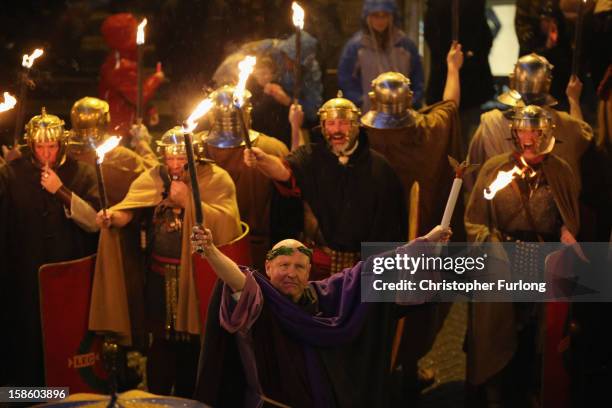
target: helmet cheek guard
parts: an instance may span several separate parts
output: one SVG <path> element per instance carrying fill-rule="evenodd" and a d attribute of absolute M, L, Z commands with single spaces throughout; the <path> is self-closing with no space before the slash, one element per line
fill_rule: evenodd
<path fill-rule="evenodd" d="M 550 153 L 554 147 L 555 141 L 552 130 L 553 130 L 552 118 L 549 112 L 539 106 L 534 105 L 530 105 L 523 108 L 517 109 L 511 119 L 511 130 L 514 147 L 519 153 L 523 153 L 523 149 L 518 132 L 521 130 L 538 130 L 539 135 L 536 139 L 535 145 L 533 149 L 537 155 L 542 155 Z"/>

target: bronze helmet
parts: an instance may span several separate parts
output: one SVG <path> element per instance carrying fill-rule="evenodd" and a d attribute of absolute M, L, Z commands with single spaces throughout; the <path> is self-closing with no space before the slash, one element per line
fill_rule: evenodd
<path fill-rule="evenodd" d="M 361 122 L 364 126 L 379 129 L 397 129 L 406 127 L 413 123 L 414 119 L 410 111 L 413 93 L 410 87 L 410 80 L 405 76 L 397 72 L 387 72 L 381 74 L 372 81 L 372 89 L 369 93 L 372 109 L 361 118 Z"/>
<path fill-rule="evenodd" d="M 56 162 L 51 167 L 64 163 L 65 158 L 67 135 L 64 126 L 64 121 L 55 115 L 47 114 L 45 107 L 42 107 L 40 115 L 32 117 L 25 127 L 26 133 L 25 139 L 32 152 L 34 152 L 36 143 L 55 142 L 59 142 L 59 150 Z"/>
<path fill-rule="evenodd" d="M 156 143 L 157 145 L 157 152 L 160 157 L 165 158 L 166 156 L 187 155 L 184 139 L 184 129 L 180 126 L 175 126 L 164 133 Z M 198 136 L 194 135 L 192 143 L 195 157 L 199 159 L 203 157 L 203 146 Z"/>
<path fill-rule="evenodd" d="M 235 106 L 234 99 L 235 86 L 225 85 L 210 93 L 209 97 L 214 103 L 213 107 L 208 115 L 212 123 L 212 127 L 210 131 L 206 136 L 205 143 L 220 148 L 230 148 L 240 146 L 244 144 L 244 131 L 239 118 L 240 110 Z M 250 101 L 251 93 L 245 89 L 244 102 L 242 108 L 243 117 L 252 142 L 260 134 L 250 129 L 251 123 L 251 114 L 252 106 Z"/>
<path fill-rule="evenodd" d="M 110 120 L 109 104 L 105 101 L 94 97 L 85 97 L 75 102 L 71 109 L 71 122 L 72 126 L 71 143 L 84 146 L 89 146 L 96 145 L 104 141 L 107 136 Z"/>
<path fill-rule="evenodd" d="M 540 134 L 536 142 L 534 149 L 535 153 L 539 155 L 550 153 L 554 147 L 555 143 L 555 138 L 552 133 L 553 129 L 552 116 L 547 110 L 539 106 L 534 105 L 530 105 L 515 110 L 511 120 L 511 130 L 513 142 L 516 150 L 522 153 L 522 146 L 517 132 L 522 129 L 539 130 Z"/>
<path fill-rule="evenodd" d="M 534 53 L 520 57 L 515 65 L 514 70 L 509 76 L 509 84 L 510 90 L 498 97 L 498 101 L 509 106 L 524 106 L 528 105 L 551 106 L 557 103 L 556 99 L 549 94 L 552 78 L 552 71 L 553 67 L 546 58 Z"/>
<path fill-rule="evenodd" d="M 325 102 L 318 111 L 322 133 L 327 138 L 328 136 L 325 129 L 325 121 L 329 119 L 347 119 L 351 121 L 351 128 L 349 136 L 351 143 L 355 140 L 359 132 L 359 120 L 361 113 L 355 104 L 349 100 L 343 97 L 342 91 L 338 91 L 336 99 L 335 97 Z"/>

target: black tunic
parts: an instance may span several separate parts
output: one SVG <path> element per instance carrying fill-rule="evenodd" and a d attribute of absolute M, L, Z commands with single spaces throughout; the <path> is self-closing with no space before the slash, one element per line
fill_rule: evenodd
<path fill-rule="evenodd" d="M 67 218 L 62 202 L 56 197 L 43 189 L 40 183 L 40 169 L 35 167 L 30 156 L 26 155 L 0 168 L 0 258 L 3 263 L 0 274 L 0 296 L 3 300 L 2 309 L 11 311 L 2 318 L 3 336 L 10 336 L 6 358 L 1 358 L 11 384 L 22 386 L 40 386 L 44 384 L 43 361 L 39 300 L 38 269 L 43 264 L 77 259 L 94 253 L 97 234 L 86 233 L 72 220 Z M 95 207 L 99 202 L 94 168 L 68 158 L 56 171 L 63 184 L 77 195 Z"/>
<path fill-rule="evenodd" d="M 340 251 L 357 252 L 361 251 L 361 242 L 387 241 L 394 242 L 405 241 L 407 237 L 407 219 L 404 194 L 400 181 L 385 158 L 368 147 L 366 139 L 362 134 L 356 151 L 351 155 L 347 165 L 340 164 L 337 158 L 324 143 L 319 143 L 303 146 L 291 153 L 286 159 L 292 171 L 294 180 L 303 200 L 309 204 L 317 220 L 326 243 L 331 249 Z"/>

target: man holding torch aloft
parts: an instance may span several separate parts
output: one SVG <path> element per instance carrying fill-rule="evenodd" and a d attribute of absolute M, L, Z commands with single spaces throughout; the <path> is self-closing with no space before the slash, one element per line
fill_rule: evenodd
<path fill-rule="evenodd" d="M 359 127 L 360 110 L 340 93 L 337 97 L 326 102 L 319 111 L 322 135 L 314 139 L 322 142 L 301 146 L 283 159 L 271 155 L 256 147 L 245 149 L 244 160 L 248 166 L 255 167 L 268 177 L 276 181 L 276 185 L 282 195 L 301 197 L 304 203 L 304 241 L 314 249 L 313 262 L 313 277 L 326 277 L 354 264 L 358 261 L 362 241 L 401 241 L 407 237 L 406 210 L 403 191 L 397 176 L 384 158 L 370 148 L 366 137 Z M 290 122 L 294 128 L 298 128 L 303 117 L 298 105 L 293 105 L 290 114 Z"/>
<path fill-rule="evenodd" d="M 385 72 L 372 81 L 372 89 L 369 94 L 373 108 L 362 116 L 361 121 L 366 130 L 371 148 L 382 154 L 389 162 L 400 179 L 409 205 L 410 201 L 408 194 L 415 180 L 420 185 L 419 226 L 419 233 L 427 231 L 439 224 L 452 180 L 453 170 L 448 163 L 447 155 L 460 159 L 460 130 L 458 110 L 461 96 L 459 73 L 463 63 L 463 54 L 459 43 L 449 49 L 447 57 L 447 77 L 442 101 L 417 111 L 412 108 L 412 92 L 410 80 L 399 72 Z M 456 239 L 461 240 L 463 235 L 460 225 L 453 225 Z M 461 220 L 462 212 L 459 209 L 457 221 Z"/>
<path fill-rule="evenodd" d="M 386 158 L 402 183 L 408 209 L 414 206 L 419 214 L 408 219 L 410 227 L 415 229 L 417 235 L 429 230 L 442 222 L 444 228 L 449 227 L 451 219 L 443 220 L 443 214 L 453 179 L 454 172 L 446 156 L 460 157 L 461 143 L 458 109 L 461 95 L 459 73 L 463 63 L 463 55 L 460 44 L 453 44 L 447 54 L 447 77 L 442 101 L 417 111 L 412 108 L 412 93 L 410 80 L 399 72 L 385 72 L 373 80 L 370 95 L 372 109 L 361 118 L 361 123 L 366 129 L 370 146 Z M 403 334 L 398 347 L 397 359 L 392 369 L 402 385 L 402 404 L 415 404 L 420 387 L 433 380 L 433 374 L 417 370 L 417 360 L 429 351 L 448 310 L 448 305 L 431 304 L 412 309 L 405 316 L 405 325 L 399 329 Z M 453 218 L 454 235 L 460 241 L 465 238 L 462 222 L 463 204 L 460 199 Z M 421 336 L 413 336 L 414 330 L 420 331 Z"/>
<path fill-rule="evenodd" d="M 277 139 L 251 129 L 251 111 L 253 107 L 250 100 L 250 93 L 245 90 L 244 102 L 240 110 L 234 105 L 233 98 L 235 87 L 226 85 L 215 90 L 209 96 L 214 105 L 210 113 L 211 129 L 202 133 L 204 137 L 203 146 L 207 157 L 211 159 L 230 174 L 235 184 L 238 203 L 242 220 L 248 224 L 250 229 L 249 238 L 252 260 L 257 267 L 263 267 L 266 253 L 270 246 L 270 236 L 273 226 L 271 222 L 274 189 L 274 185 L 272 181 L 256 169 L 245 166 L 243 159 L 243 151 L 247 148 L 245 142 L 245 131 L 241 125 L 238 115 L 243 115 L 245 125 L 247 129 L 250 143 L 268 154 L 281 158 L 285 157 L 289 152 L 286 146 Z M 287 216 L 285 212 L 281 221 L 286 221 Z"/>
<path fill-rule="evenodd" d="M 188 160 L 183 127 L 174 127 L 166 132 L 158 143 L 159 151 L 163 158 L 163 164 L 143 172 L 132 184 L 125 198 L 107 211 L 98 213 L 97 222 L 102 228 L 95 274 L 90 317 L 90 330 L 115 333 L 120 345 L 137 345 L 144 333 L 150 333 L 152 340 L 148 348 L 147 378 L 150 391 L 160 394 L 170 394 L 173 388 L 177 396 L 191 396 L 195 379 L 201 329 L 191 256 L 189 248 L 189 234 L 196 221 L 196 206 L 190 186 L 192 182 L 185 168 Z M 241 235 L 240 221 L 234 185 L 227 171 L 200 157 L 195 164 L 199 188 L 204 224 L 217 232 L 217 245 L 224 245 Z M 131 235 L 133 246 L 145 244 L 147 271 L 139 271 L 139 262 L 135 262 L 141 251 L 124 252 L 119 245 L 119 229 L 135 224 L 146 226 L 146 237 Z M 117 299 L 111 308 L 105 301 L 104 293 L 116 293 Z M 201 150 L 196 142 L 196 153 Z"/>
<path fill-rule="evenodd" d="M 493 109 L 481 115 L 481 122 L 473 136 L 469 146 L 468 159 L 471 163 L 483 164 L 492 157 L 513 150 L 513 140 L 510 129 L 511 119 L 514 111 L 527 105 L 538 105 L 548 112 L 554 125 L 551 132 L 557 142 L 553 147 L 553 152 L 568 163 L 571 167 L 579 182 L 581 181 L 581 163 L 583 155 L 588 151 L 593 139 L 593 131 L 590 125 L 585 122 L 580 118 L 554 108 L 558 101 L 551 95 L 551 83 L 553 79 L 553 67 L 544 56 L 533 53 L 519 57 L 509 78 L 510 89 L 498 97 L 498 101 L 508 106 L 508 110 Z M 567 93 L 573 104 L 579 104 L 580 91 L 581 85 L 572 79 L 567 88 Z M 478 172 L 465 177 L 467 191 L 471 191 Z"/>
<path fill-rule="evenodd" d="M 38 269 L 43 264 L 77 259 L 94 253 L 97 239 L 95 222 L 95 212 L 98 205 L 98 196 L 96 178 L 93 168 L 66 156 L 66 137 L 63 121 L 58 117 L 47 113 L 43 107 L 42 113 L 32 118 L 26 126 L 26 139 L 29 150 L 0 169 L 0 256 L 4 263 L 0 273 L 0 298 L 10 306 L 11 313 L 7 320 L 0 323 L 7 333 L 12 333 L 6 358 L 1 359 L 7 367 L 8 383 L 20 386 L 41 386 L 45 384 L 43 369 L 43 351 L 40 315 Z"/>
<path fill-rule="evenodd" d="M 515 252 L 510 259 L 510 273 L 518 273 L 524 269 L 543 268 L 545 256 L 531 256 L 528 244 L 535 242 L 561 242 L 567 245 L 576 243 L 575 237 L 579 229 L 578 184 L 569 164 L 552 152 L 555 141 L 552 131 L 552 118 L 545 108 L 531 105 L 514 111 L 511 129 L 514 151 L 493 157 L 486 162 L 480 171 L 465 214 L 465 222 L 469 240 L 477 242 L 518 242 Z M 541 378 L 541 348 L 537 347 L 541 311 L 532 303 L 493 303 L 477 302 L 470 305 L 466 346 L 467 354 L 467 380 L 472 389 L 470 406 L 478 406 L 476 399 L 490 406 L 528 406 L 531 399 L 538 396 Z M 500 183 L 505 174 L 513 174 L 505 183 Z M 520 381 L 512 375 L 513 369 L 520 373 Z M 504 385 L 514 382 L 512 389 Z"/>

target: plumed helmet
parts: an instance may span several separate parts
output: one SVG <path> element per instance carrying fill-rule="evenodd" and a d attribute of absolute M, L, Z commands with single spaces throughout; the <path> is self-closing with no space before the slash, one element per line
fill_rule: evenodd
<path fill-rule="evenodd" d="M 206 143 L 219 148 L 228 148 L 240 146 L 244 143 L 244 131 L 239 116 L 241 113 L 234 103 L 234 86 L 224 85 L 211 93 L 209 97 L 214 103 L 213 107 L 208 115 L 212 123 L 212 127 L 205 140 Z M 252 106 L 250 101 L 251 93 L 245 89 L 244 102 L 242 106 L 242 112 L 245 123 L 252 141 L 257 137 L 258 133 L 250 130 L 251 122 L 251 114 Z"/>
<path fill-rule="evenodd" d="M 327 136 L 325 128 L 325 121 L 331 119 L 347 119 L 351 121 L 350 138 L 352 142 L 357 136 L 359 132 L 359 120 L 361 113 L 355 104 L 349 100 L 343 97 L 342 91 L 338 91 L 336 99 L 335 97 L 325 102 L 318 111 L 322 133 L 326 138 Z"/>
<path fill-rule="evenodd" d="M 518 130 L 539 130 L 539 135 L 534 148 L 534 152 L 539 155 L 550 153 L 554 147 L 555 139 L 552 133 L 553 128 L 552 117 L 548 111 L 539 106 L 534 105 L 530 105 L 515 110 L 511 120 L 511 127 L 514 146 L 517 151 L 522 152 L 522 148 L 518 134 Z"/>
<path fill-rule="evenodd" d="M 498 100 L 503 103 L 510 106 L 524 106 L 528 105 L 551 106 L 557 103 L 556 99 L 552 97 L 549 93 L 552 77 L 552 73 L 553 65 L 550 64 L 547 59 L 535 53 L 531 53 L 518 59 L 513 72 L 509 76 L 509 82 L 510 90 L 499 96 Z"/>
<path fill-rule="evenodd" d="M 74 103 L 71 109 L 71 113 L 72 133 L 71 142 L 82 145 L 90 146 L 92 143 L 97 144 L 101 142 L 106 138 L 110 120 L 109 105 L 106 101 L 93 97 L 84 97 Z"/>
<path fill-rule="evenodd" d="M 372 90 L 369 94 L 372 104 L 372 109 L 361 118 L 361 123 L 368 127 L 379 129 L 396 129 L 406 127 L 413 123 L 413 116 L 409 109 L 412 104 L 412 99 L 413 93 L 410 88 L 410 80 L 399 72 L 387 72 L 380 75 L 372 81 Z"/>
<path fill-rule="evenodd" d="M 55 164 L 62 163 L 65 157 L 65 151 L 67 136 L 64 127 L 64 121 L 57 116 L 45 113 L 47 108 L 43 107 L 40 115 L 32 117 L 26 125 L 26 140 L 29 147 L 33 152 L 36 143 L 53 142 L 59 142 L 59 146 L 60 150 Z"/>

